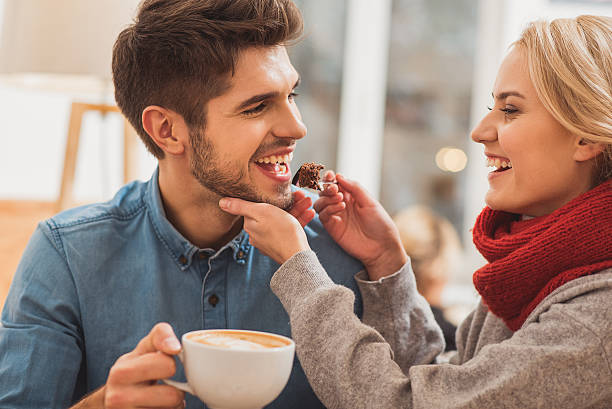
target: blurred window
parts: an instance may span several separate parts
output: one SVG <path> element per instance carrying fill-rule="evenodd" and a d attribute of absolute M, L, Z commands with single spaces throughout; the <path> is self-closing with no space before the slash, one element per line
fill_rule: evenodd
<path fill-rule="evenodd" d="M 381 202 L 392 215 L 410 204 L 425 204 L 449 219 L 458 230 L 462 231 L 463 199 L 463 172 L 457 170 L 463 168 L 446 168 L 436 161 L 436 155 L 446 153 L 450 147 L 465 151 L 468 143 L 473 63 L 475 54 L 478 0 L 393 0 L 390 43 L 388 81 L 381 191 Z"/>

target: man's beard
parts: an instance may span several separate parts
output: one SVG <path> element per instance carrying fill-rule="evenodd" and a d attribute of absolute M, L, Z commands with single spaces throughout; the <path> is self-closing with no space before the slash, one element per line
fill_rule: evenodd
<path fill-rule="evenodd" d="M 232 197 L 254 202 L 266 202 L 287 211 L 293 204 L 293 199 L 290 188 L 283 184 L 277 184 L 277 193 L 271 197 L 266 197 L 262 194 L 252 185 L 242 181 L 245 175 L 243 169 L 238 163 L 222 162 L 216 153 L 214 146 L 205 136 L 203 130 L 190 131 L 190 140 L 193 151 L 190 163 L 191 173 L 202 186 L 221 197 Z"/>

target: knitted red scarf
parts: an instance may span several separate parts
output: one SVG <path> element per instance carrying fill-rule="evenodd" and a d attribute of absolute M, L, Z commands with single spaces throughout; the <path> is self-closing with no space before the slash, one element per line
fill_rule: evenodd
<path fill-rule="evenodd" d="M 574 199 L 551 214 L 527 220 L 520 220 L 518 215 L 486 208 L 480 213 L 473 230 L 473 239 L 477 248 L 489 263 L 476 271 L 473 276 L 474 285 L 491 312 L 502 319 L 513 332 L 520 328 L 532 310 L 552 291 L 571 280 L 612 267 L 612 181 L 607 181 Z"/>

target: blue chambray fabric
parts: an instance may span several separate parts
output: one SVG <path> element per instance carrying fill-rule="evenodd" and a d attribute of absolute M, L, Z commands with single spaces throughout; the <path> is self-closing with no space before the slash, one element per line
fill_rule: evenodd
<path fill-rule="evenodd" d="M 216 328 L 236 328 L 266 331 L 290 336 L 289 319 L 281 304 L 269 288 L 269 282 L 278 265 L 249 244 L 247 234 L 243 231 L 218 251 L 197 248 L 182 236 L 166 219 L 160 196 L 157 169 L 148 183 L 134 182 L 123 187 L 111 201 L 71 209 L 40 223 L 27 246 L 17 270 L 3 310 L 0 331 L 0 408 L 65 408 L 105 383 L 110 368 L 120 356 L 132 350 L 157 322 L 169 321 L 179 338 L 190 330 Z M 334 281 L 352 289 L 356 293 L 355 312 L 361 317 L 362 307 L 354 276 L 363 266 L 345 253 L 328 235 L 316 218 L 305 229 L 311 246 Z M 296 357 L 288 386 L 268 408 L 323 408 L 313 392 Z M 204 403 L 187 394 L 187 408 L 205 408 Z M 179 365 L 175 379 L 184 380 L 183 366 Z"/>

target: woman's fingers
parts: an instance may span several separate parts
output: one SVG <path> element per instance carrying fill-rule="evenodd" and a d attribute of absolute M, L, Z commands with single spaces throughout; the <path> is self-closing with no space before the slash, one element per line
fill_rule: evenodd
<path fill-rule="evenodd" d="M 301 198 L 296 199 L 296 195 L 294 195 L 294 202 L 292 208 L 288 211 L 297 218 L 297 216 L 312 206 L 312 199 L 309 197 L 305 196 Z"/>
<path fill-rule="evenodd" d="M 375 202 L 374 200 L 364 188 L 357 182 L 346 178 L 340 174 L 336 174 L 336 180 L 341 190 L 346 191 L 359 205 L 371 204 Z"/>
<path fill-rule="evenodd" d="M 329 170 L 325 172 L 323 176 L 323 181 L 326 182 L 331 182 L 335 180 L 335 174 L 333 171 Z"/>
<path fill-rule="evenodd" d="M 314 203 L 313 208 L 317 213 L 321 213 L 326 207 L 340 203 L 344 202 L 344 193 L 339 192 L 332 196 L 322 196 Z"/>
<path fill-rule="evenodd" d="M 305 211 L 296 216 L 294 214 L 294 216 L 298 221 L 302 227 L 305 227 L 314 218 L 316 214 L 314 210 L 312 209 L 306 209 Z"/>
<path fill-rule="evenodd" d="M 322 209 L 318 214 L 320 219 L 322 223 L 327 223 L 333 216 L 337 217 L 339 221 L 340 219 L 338 214 L 346 209 L 346 205 L 343 201 L 339 203 L 330 205 Z"/>
<path fill-rule="evenodd" d="M 270 216 L 271 210 L 273 213 L 274 206 L 264 203 L 251 202 L 236 198 L 226 198 L 228 197 L 220 199 L 219 203 L 219 207 L 224 211 L 231 214 L 243 216 L 256 222 L 261 218 Z"/>

